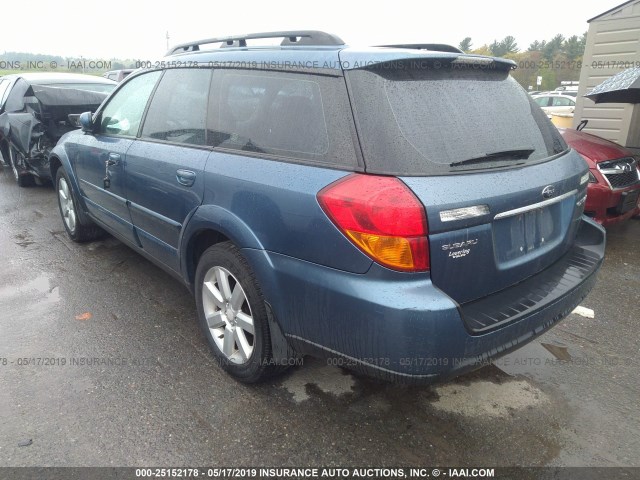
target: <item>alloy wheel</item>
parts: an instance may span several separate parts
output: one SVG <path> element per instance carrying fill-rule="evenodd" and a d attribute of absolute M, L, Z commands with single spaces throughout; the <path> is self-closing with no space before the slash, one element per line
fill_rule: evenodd
<path fill-rule="evenodd" d="M 204 312 L 208 327 L 215 344 L 225 357 L 232 363 L 243 364 L 248 362 L 253 352 L 255 335 L 254 322 L 250 306 L 243 288 L 234 275 L 224 268 L 216 266 L 207 271 L 202 287 L 202 299 Z"/>
<path fill-rule="evenodd" d="M 77 219 L 72 197 L 69 186 L 65 178 L 61 177 L 58 183 L 58 194 L 62 215 L 66 226 L 71 233 L 75 232 Z"/>

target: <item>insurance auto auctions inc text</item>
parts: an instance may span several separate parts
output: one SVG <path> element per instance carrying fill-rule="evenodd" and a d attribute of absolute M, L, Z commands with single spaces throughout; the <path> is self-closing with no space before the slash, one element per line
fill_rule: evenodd
<path fill-rule="evenodd" d="M 495 471 L 491 468 L 462 468 L 458 469 L 452 468 L 443 469 L 433 468 L 254 468 L 249 469 L 241 469 L 245 472 L 228 472 L 236 474 L 232 478 L 335 478 L 339 479 L 356 478 L 433 478 L 443 477 L 462 478 L 468 477 L 489 478 L 495 477 Z M 215 477 L 225 477 L 224 468 L 220 472 L 212 472 Z"/>

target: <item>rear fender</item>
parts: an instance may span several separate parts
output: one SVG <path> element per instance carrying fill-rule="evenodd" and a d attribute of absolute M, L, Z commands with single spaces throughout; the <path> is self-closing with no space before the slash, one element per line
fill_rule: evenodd
<path fill-rule="evenodd" d="M 254 255 L 261 259 L 264 255 L 264 248 L 262 243 L 252 230 L 238 217 L 229 211 L 221 207 L 212 205 L 206 205 L 198 208 L 191 217 L 183 231 L 180 241 L 180 254 L 181 270 L 184 281 L 192 293 L 194 292 L 193 280 L 197 266 L 191 262 L 191 250 L 195 237 L 204 231 L 214 231 L 224 236 L 240 249 L 249 263 L 252 267 L 260 285 L 264 286 L 266 282 L 274 280 L 271 274 L 265 275 L 264 269 L 259 268 Z M 281 325 L 274 312 L 271 305 L 267 300 L 266 305 L 273 352 L 273 360 L 280 365 L 297 355 L 285 337 Z M 262 256 L 256 251 L 262 251 Z"/>
<path fill-rule="evenodd" d="M 181 273 L 186 284 L 192 289 L 196 265 L 192 265 L 190 252 L 192 241 L 196 236 L 204 231 L 213 231 L 223 235 L 240 249 L 246 248 L 264 250 L 262 243 L 251 229 L 238 217 L 231 212 L 219 206 L 211 205 L 205 205 L 197 208 L 183 230 L 179 244 Z"/>

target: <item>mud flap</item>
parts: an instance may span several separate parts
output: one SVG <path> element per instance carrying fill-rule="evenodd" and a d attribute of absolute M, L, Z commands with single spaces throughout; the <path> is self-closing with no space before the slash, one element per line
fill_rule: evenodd
<path fill-rule="evenodd" d="M 267 314 L 272 348 L 272 359 L 274 364 L 279 365 L 288 365 L 291 359 L 300 357 L 297 353 L 291 346 L 284 335 L 281 328 L 276 319 L 271 306 L 268 302 L 265 302 L 265 306 Z"/>

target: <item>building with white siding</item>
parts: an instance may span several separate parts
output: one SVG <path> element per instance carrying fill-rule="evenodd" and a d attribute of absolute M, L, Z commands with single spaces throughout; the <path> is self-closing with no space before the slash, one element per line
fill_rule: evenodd
<path fill-rule="evenodd" d="M 585 131 L 628 147 L 640 149 L 640 105 L 613 103 L 596 104 L 583 96 L 609 77 L 628 68 L 640 66 L 640 0 L 632 0 L 621 4 L 589 20 L 589 27 L 581 71 L 577 102 L 574 114 L 574 127 L 583 119 L 589 120 Z"/>

